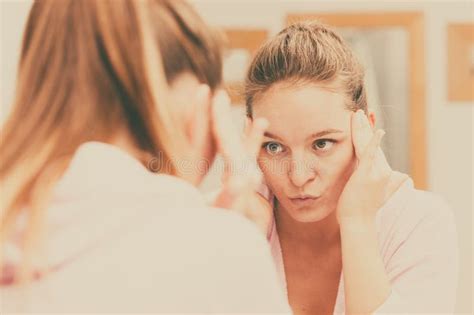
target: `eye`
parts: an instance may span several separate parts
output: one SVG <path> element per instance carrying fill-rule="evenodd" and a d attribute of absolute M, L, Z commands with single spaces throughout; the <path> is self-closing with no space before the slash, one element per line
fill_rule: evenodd
<path fill-rule="evenodd" d="M 268 154 L 272 155 L 276 155 L 281 153 L 282 151 L 283 153 L 283 146 L 280 144 L 276 142 L 267 142 L 262 145 L 262 146 L 266 151 Z"/>
<path fill-rule="evenodd" d="M 333 140 L 325 139 L 321 139 L 319 140 L 315 140 L 317 141 L 313 142 L 313 147 L 315 150 L 322 151 L 326 151 L 330 149 L 334 144 L 336 142 Z"/>

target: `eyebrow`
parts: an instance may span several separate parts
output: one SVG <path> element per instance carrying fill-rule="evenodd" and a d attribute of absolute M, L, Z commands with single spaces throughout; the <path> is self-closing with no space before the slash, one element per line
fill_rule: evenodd
<path fill-rule="evenodd" d="M 308 139 L 312 138 L 316 138 L 324 136 L 329 134 L 336 133 L 341 133 L 344 131 L 337 129 L 328 129 L 320 131 L 319 132 L 311 134 L 308 138 Z M 264 135 L 264 137 L 272 138 L 277 140 L 282 141 L 282 139 L 275 135 L 269 132 L 265 132 Z"/>
<path fill-rule="evenodd" d="M 336 133 L 343 133 L 343 131 L 338 129 L 326 129 L 310 135 L 308 138 L 316 138 L 324 136 L 329 134 Z"/>
<path fill-rule="evenodd" d="M 276 139 L 280 141 L 282 141 L 282 139 L 277 136 L 272 134 L 268 132 L 264 132 L 264 137 L 266 137 Z"/>

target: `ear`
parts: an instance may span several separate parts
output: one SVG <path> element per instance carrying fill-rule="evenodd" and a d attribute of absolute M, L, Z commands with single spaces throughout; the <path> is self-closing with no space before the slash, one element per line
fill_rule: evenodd
<path fill-rule="evenodd" d="M 374 128 L 376 123 L 376 116 L 374 112 L 369 112 L 368 117 L 368 119 L 372 128 Z"/>

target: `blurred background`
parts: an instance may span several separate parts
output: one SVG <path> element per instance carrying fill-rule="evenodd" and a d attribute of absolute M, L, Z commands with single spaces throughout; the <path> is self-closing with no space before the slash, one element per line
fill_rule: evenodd
<path fill-rule="evenodd" d="M 236 126 L 242 127 L 245 111 L 241 95 L 241 90 L 247 67 L 255 51 L 267 38 L 272 36 L 293 21 L 305 19 L 317 19 L 336 28 L 351 45 L 365 67 L 369 104 L 369 109 L 377 114 L 377 124 L 386 131 L 384 149 L 393 168 L 411 175 L 417 187 L 439 193 L 452 205 L 457 221 L 460 249 L 460 276 L 457 309 L 458 313 L 472 313 L 472 247 L 473 176 L 474 58 L 474 1 L 341 1 L 191 0 L 198 11 L 209 23 L 223 29 L 228 38 L 224 67 L 225 83 L 231 95 Z M 23 28 L 32 1 L 0 0 L 1 18 L 1 47 L 0 122 L 4 120 L 8 112 L 14 91 L 15 77 Z M 200 189 L 206 192 L 216 189 L 219 185 L 222 163 L 219 159 Z"/>

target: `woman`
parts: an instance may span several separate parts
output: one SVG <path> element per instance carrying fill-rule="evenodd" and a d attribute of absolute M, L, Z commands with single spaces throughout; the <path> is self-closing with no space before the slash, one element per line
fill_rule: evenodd
<path fill-rule="evenodd" d="M 301 22 L 288 27 L 261 47 L 254 58 L 248 73 L 246 87 L 246 104 L 249 118 L 265 118 L 270 122 L 258 160 L 270 194 L 265 194 L 271 204 L 275 219 L 270 223 L 268 236 L 294 314 L 369 313 L 447 313 L 453 311 L 457 281 L 457 250 L 454 221 L 449 207 L 437 196 L 414 188 L 413 182 L 407 175 L 391 170 L 379 146 L 382 131 L 372 132 L 376 117 L 368 112 L 362 69 L 348 46 L 335 32 L 317 22 Z"/>
<path fill-rule="evenodd" d="M 204 176 L 217 151 L 227 157 L 227 164 L 246 158 L 245 144 L 256 152 L 265 127 L 263 120 L 254 124 L 246 144 L 227 125 L 229 115 L 225 96 L 217 92 L 221 81 L 221 54 L 217 35 L 205 25 L 189 5 L 181 1 L 74 0 L 56 1 L 34 1 L 27 23 L 21 55 L 15 103 L 8 121 L 2 129 L 0 179 L 2 187 L 1 210 L 1 280 L 2 312 L 286 312 L 288 308 L 278 284 L 268 245 L 257 228 L 239 215 L 206 206 L 204 198 L 195 187 Z M 225 206 L 241 208 L 248 190 L 234 183 L 244 183 L 252 190 L 253 174 L 228 173 L 225 192 L 217 202 Z"/>

